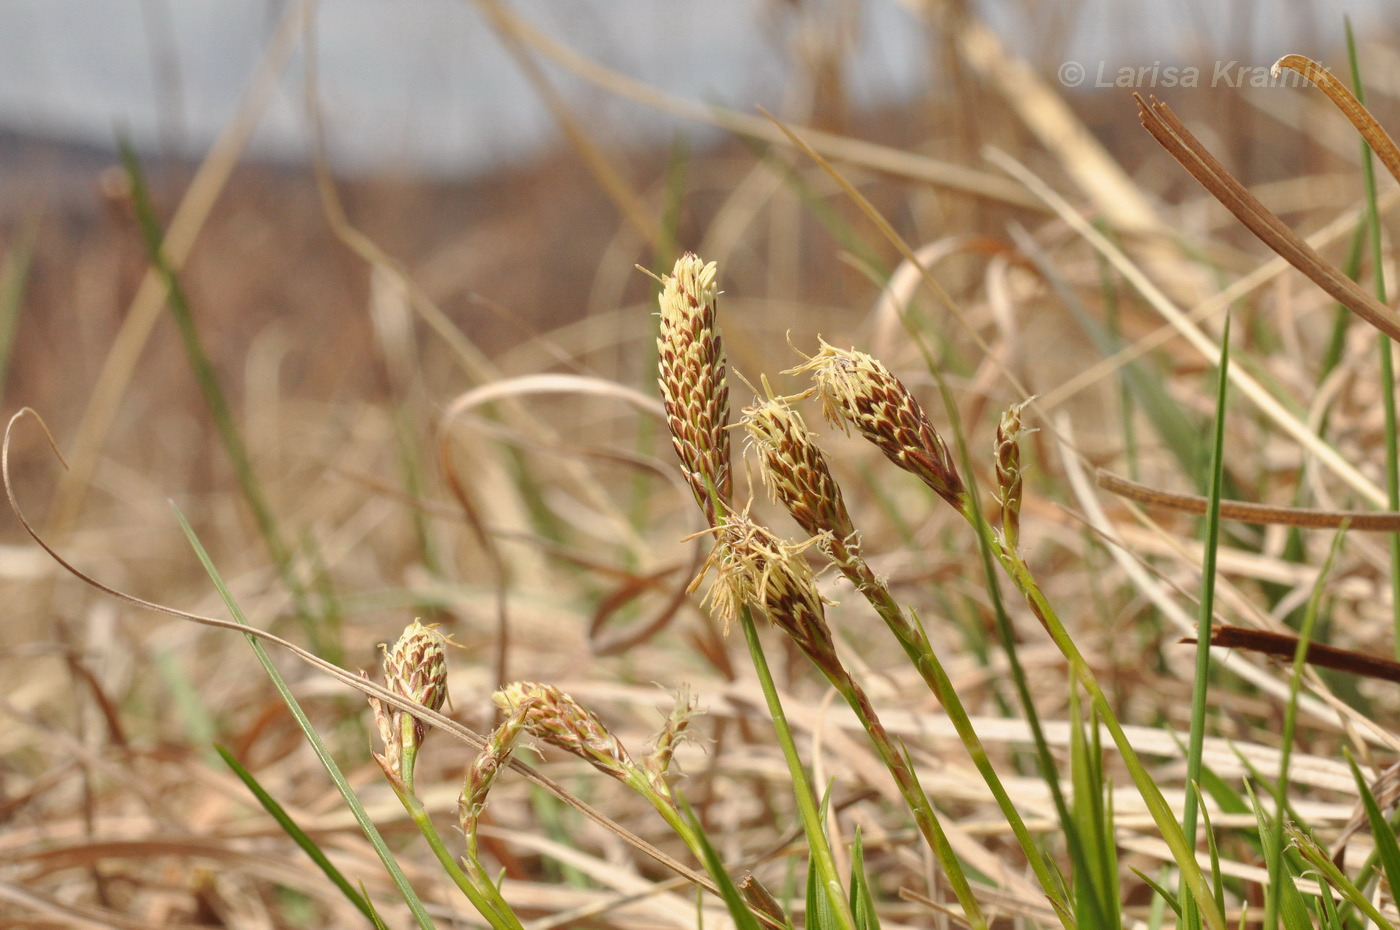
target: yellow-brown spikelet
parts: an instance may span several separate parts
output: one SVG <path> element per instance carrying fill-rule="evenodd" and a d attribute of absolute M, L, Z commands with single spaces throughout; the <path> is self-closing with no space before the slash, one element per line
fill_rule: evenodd
<path fill-rule="evenodd" d="M 805 531 L 812 536 L 828 534 L 837 539 L 846 540 L 853 537 L 854 529 L 839 486 L 831 474 L 825 457 L 799 413 L 783 400 L 771 398 L 744 409 L 742 423 L 750 438 L 750 445 L 758 454 L 763 480 L 774 500 L 782 504 Z"/>
<path fill-rule="evenodd" d="M 495 693 L 492 700 L 507 713 L 520 716 L 523 730 L 538 739 L 581 758 L 603 771 L 623 781 L 627 781 L 640 771 L 620 742 L 611 735 L 598 717 L 569 695 L 553 685 L 533 682 L 516 682 Z"/>
<path fill-rule="evenodd" d="M 852 425 L 898 466 L 914 474 L 955 508 L 961 509 L 965 490 L 946 445 L 910 392 L 880 361 L 865 353 L 838 349 L 822 341 L 819 353 L 787 373 L 812 372 L 827 420 L 847 428 Z"/>
<path fill-rule="evenodd" d="M 433 626 L 426 626 L 416 619 L 404 631 L 392 647 L 381 644 L 386 688 L 435 710 L 440 710 L 447 697 L 446 659 L 443 646 L 448 640 Z M 385 750 L 383 755 L 374 755 L 387 774 L 411 787 L 413 760 L 426 735 L 426 723 L 371 696 L 369 700 Z"/>
<path fill-rule="evenodd" d="M 716 570 L 716 578 L 706 597 L 728 625 L 746 606 L 759 606 L 772 623 L 788 634 L 805 654 L 825 671 L 829 667 L 840 668 L 813 571 L 801 554 L 807 546 L 784 541 L 743 514 L 731 513 L 727 523 L 718 529 L 718 541 L 708 563 Z"/>
<path fill-rule="evenodd" d="M 1003 540 L 1008 549 L 1016 550 L 1019 540 L 1019 521 L 1023 492 L 1023 483 L 1020 457 L 1019 438 L 1023 431 L 1021 417 L 1026 402 L 1013 404 L 1003 413 L 998 426 L 994 447 Z"/>
<path fill-rule="evenodd" d="M 660 323 L 658 339 L 659 381 L 673 443 L 684 474 L 711 526 L 721 523 L 733 489 L 730 465 L 729 404 L 724 351 L 716 319 L 716 263 L 705 263 L 689 252 L 676 261 L 672 274 L 661 278 Z"/>

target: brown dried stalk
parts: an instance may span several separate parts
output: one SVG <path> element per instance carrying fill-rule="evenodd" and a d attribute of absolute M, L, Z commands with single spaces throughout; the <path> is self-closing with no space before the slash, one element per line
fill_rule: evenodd
<path fill-rule="evenodd" d="M 1166 104 L 1153 97 L 1150 105 L 1135 93 L 1143 125 L 1168 152 L 1259 239 L 1344 306 L 1393 339 L 1400 339 L 1400 316 L 1370 295 L 1338 269 L 1326 261 L 1243 186 L 1186 128 Z"/>
<path fill-rule="evenodd" d="M 1279 59 L 1272 67 L 1271 72 L 1274 77 L 1278 77 L 1281 70 L 1286 68 L 1295 71 L 1322 90 L 1359 132 L 1396 180 L 1400 182 L 1400 148 L 1369 112 L 1343 83 L 1319 64 L 1306 56 L 1291 54 Z"/>
<path fill-rule="evenodd" d="M 1384 681 L 1400 683 L 1400 662 L 1374 655 L 1315 642 L 1309 642 L 1306 658 L 1308 664 Z M 1291 660 L 1295 655 L 1299 641 L 1297 636 L 1223 624 L 1214 628 L 1211 633 L 1211 644 L 1217 647 L 1242 649 Z M 1184 638 L 1182 643 L 1195 643 L 1195 638 Z"/>
<path fill-rule="evenodd" d="M 1264 525 L 1275 524 L 1310 529 L 1334 529 L 1346 525 L 1353 530 L 1391 533 L 1400 531 L 1400 513 L 1344 510 L 1339 511 L 1277 506 L 1229 500 L 1222 500 L 1219 505 L 1221 518 L 1245 523 Z M 1168 492 L 1135 482 L 1099 468 L 1097 475 L 1097 485 L 1113 494 L 1146 505 L 1200 516 L 1206 512 L 1208 503 L 1206 497 Z"/>
<path fill-rule="evenodd" d="M 716 318 L 716 263 L 706 264 L 690 252 L 676 261 L 672 274 L 661 278 L 659 342 L 659 380 L 669 427 L 682 470 L 711 526 L 720 524 L 731 497 L 730 443 L 728 434 L 729 404 L 724 352 Z"/>

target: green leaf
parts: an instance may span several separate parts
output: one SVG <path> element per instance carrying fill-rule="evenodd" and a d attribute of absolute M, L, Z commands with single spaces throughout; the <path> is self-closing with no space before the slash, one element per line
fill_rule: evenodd
<path fill-rule="evenodd" d="M 1345 898 L 1369 917 L 1381 930 L 1395 930 L 1394 925 L 1384 917 L 1367 896 L 1338 868 L 1324 849 L 1294 823 L 1286 824 L 1287 832 L 1303 858 L 1319 872 L 1324 880 L 1334 888 Z"/>
<path fill-rule="evenodd" d="M 433 930 L 434 926 L 423 905 L 323 741 L 257 637 L 244 634 L 256 656 L 305 735 L 393 880 L 421 930 Z M 244 626 L 250 626 L 246 618 L 190 525 L 178 507 L 172 504 L 177 519 L 202 565 L 236 622 Z"/>
<path fill-rule="evenodd" d="M 377 917 L 367 898 L 361 895 L 327 857 L 317 844 L 293 820 L 281 805 L 265 790 L 251 773 L 224 746 L 214 745 L 215 749 L 232 771 L 236 774 L 266 811 L 274 818 L 281 828 L 313 861 L 355 907 L 372 920 L 377 922 Z"/>
<path fill-rule="evenodd" d="M 1400 888 L 1400 846 L 1393 831 L 1349 749 L 1344 748 L 1343 752 L 1355 778 L 1365 808 L 1381 866 L 1393 896 Z"/>
<path fill-rule="evenodd" d="M 684 814 L 691 825 L 707 870 L 718 888 L 728 910 L 735 923 L 736 930 L 763 930 L 762 925 L 749 909 L 736 885 L 726 870 L 704 831 L 697 817 L 684 797 L 677 793 L 676 798 Z"/>
<path fill-rule="evenodd" d="M 1171 907 L 1179 920 L 1182 916 L 1182 909 L 1178 898 L 1157 881 L 1151 878 L 1135 867 L 1130 867 L 1131 871 L 1135 874 L 1156 893 L 1158 897 Z"/>
<path fill-rule="evenodd" d="M 1260 839 L 1264 848 L 1265 860 L 1268 867 L 1270 886 L 1278 889 L 1278 916 L 1287 930 L 1312 930 L 1313 924 L 1301 894 L 1298 890 L 1292 873 L 1277 843 L 1271 821 L 1251 787 L 1246 784 L 1255 815 Z"/>
<path fill-rule="evenodd" d="M 864 867 L 863 847 L 860 829 L 857 825 L 852 852 L 851 873 L 850 886 L 851 908 L 856 924 L 857 930 L 880 930 L 880 921 L 874 904 L 870 886 Z"/>

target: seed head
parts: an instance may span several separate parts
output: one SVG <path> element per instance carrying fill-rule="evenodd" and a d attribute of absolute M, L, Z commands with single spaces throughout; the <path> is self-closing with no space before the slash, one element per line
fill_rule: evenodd
<path fill-rule="evenodd" d="M 691 252 L 676 261 L 672 274 L 661 278 L 659 343 L 659 381 L 673 443 L 684 474 L 711 526 L 717 525 L 731 496 L 730 445 L 728 434 L 729 405 L 724 352 L 716 319 L 716 263 L 705 264 Z"/>
<path fill-rule="evenodd" d="M 822 341 L 820 352 L 788 373 L 811 372 L 821 399 L 825 418 L 846 428 L 852 425 L 898 466 L 914 474 L 955 508 L 961 508 L 964 487 L 945 444 L 907 388 L 878 360 L 865 353 L 837 349 Z"/>
<path fill-rule="evenodd" d="M 386 688 L 435 711 L 442 707 L 447 697 L 446 661 L 443 645 L 447 640 L 434 626 L 425 626 L 415 618 L 391 648 L 381 644 Z M 388 775 L 411 788 L 413 763 L 418 749 L 426 736 L 427 726 L 422 720 L 370 696 L 370 701 L 385 751 L 376 757 Z"/>
<path fill-rule="evenodd" d="M 853 536 L 854 529 L 839 486 L 831 474 L 825 457 L 799 413 L 781 399 L 769 399 L 744 409 L 742 422 L 750 438 L 750 445 L 758 454 L 762 476 L 772 498 L 784 506 L 806 533 L 814 537 L 827 534 L 843 540 Z"/>
<path fill-rule="evenodd" d="M 579 757 L 620 780 L 627 781 L 639 770 L 621 744 L 607 730 L 597 716 L 554 685 L 530 682 L 516 682 L 495 693 L 493 699 L 496 705 L 512 715 L 520 715 L 522 729 L 533 737 Z"/>
<path fill-rule="evenodd" d="M 999 423 L 994 447 L 1001 514 L 1003 541 L 1009 549 L 1015 550 L 1019 541 L 1019 522 L 1023 491 L 1023 484 L 1019 445 L 1019 438 L 1022 432 L 1021 414 L 1028 401 L 1011 405 L 1003 414 Z"/>

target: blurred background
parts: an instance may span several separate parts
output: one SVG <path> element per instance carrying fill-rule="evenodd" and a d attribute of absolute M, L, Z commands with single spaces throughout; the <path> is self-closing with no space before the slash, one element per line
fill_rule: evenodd
<path fill-rule="evenodd" d="M 986 157 L 988 146 L 1012 155 L 1119 241 L 1187 308 L 1271 258 L 1140 128 L 1132 91 L 1161 95 L 1224 163 L 1294 227 L 1310 234 L 1361 200 L 1357 137 L 1317 91 L 1269 81 L 1269 65 L 1297 51 L 1346 75 L 1345 16 L 1355 28 L 1370 107 L 1384 125 L 1400 126 L 1400 12 L 1382 0 L 1183 2 L 941 0 L 0 0 L 0 410 L 40 412 L 71 469 L 65 472 L 32 420 L 16 427 L 10 461 L 18 501 L 75 565 L 130 593 L 208 613 L 223 611 L 168 505 L 185 512 L 251 617 L 350 667 L 366 666 L 412 615 L 442 621 L 468 651 L 453 669 L 461 716 L 484 726 L 494 685 L 526 675 L 624 702 L 617 726 L 652 727 L 655 680 L 717 690 L 738 677 L 716 625 L 683 592 L 705 548 L 662 427 L 647 411 L 655 391 L 654 281 L 685 248 L 720 262 L 721 319 L 734 371 L 796 390 L 779 372 L 826 339 L 876 351 L 941 411 L 884 295 L 914 302 L 981 450 L 1011 392 L 966 331 L 896 274 L 902 257 L 828 176 L 758 112 L 760 105 L 810 139 L 936 268 L 939 280 L 1028 387 L 1071 413 L 1086 457 L 1177 489 L 1199 488 L 1200 439 L 1214 403 L 1212 367 L 1179 340 L 1157 343 L 1133 398 L 1111 376 L 1054 393 L 1120 344 L 1152 333 L 1162 320 L 1032 193 Z M 60 572 L 8 515 L 0 521 L 0 672 L 17 725 L 0 731 L 0 815 L 75 831 L 76 790 L 58 774 L 76 750 L 43 734 L 53 720 L 92 753 L 130 738 L 132 783 L 184 791 L 193 776 L 179 767 L 219 736 L 287 798 L 329 811 L 324 781 L 241 641 L 118 603 Z M 971 706 L 1005 714 L 965 538 L 948 532 L 946 507 L 848 442 L 833 457 L 873 558 L 956 654 Z M 1318 291 L 1290 273 L 1237 304 L 1242 356 L 1301 411 L 1338 360 L 1372 350 Z M 1083 617 L 1106 680 L 1141 719 L 1180 723 L 1191 674 L 1151 616 L 1129 627 L 1143 603 L 1119 578 Z M 1232 476 L 1240 496 L 1286 503 L 1303 471 L 1297 447 L 1252 413 L 1236 423 Z M 1078 605 L 1108 559 L 1080 557 L 1081 532 L 1041 488 L 1027 497 L 1053 583 Z M 1337 388 L 1331 439 L 1370 476 L 1377 476 L 1378 398 L 1370 370 Z M 129 140 L 181 289 L 173 313 L 143 237 L 140 192 L 118 154 Z M 1375 584 L 1354 597 L 1350 644 L 1388 652 Z M 125 905 L 81 869 L 34 872 L 34 887 Z M 288 662 L 287 670 L 320 713 L 353 720 L 362 708 Z M 527 396 L 544 374 L 593 377 L 634 393 Z M 207 902 L 196 868 L 169 879 L 170 914 L 187 918 Z M 1058 654 L 1029 659 L 1051 713 L 1065 715 Z M 135 807 L 118 778 L 96 792 L 88 825 Z M 364 732 L 349 726 L 338 748 L 372 771 Z M 1246 534 L 1248 546 L 1279 556 L 1283 535 Z M 784 687 L 822 691 L 791 662 Z M 1174 402 L 1186 427 L 1169 436 L 1160 415 Z M 1026 455 L 1055 480 L 1053 456 L 1040 446 Z M 207 813 L 192 788 L 180 816 Z M 1334 237 L 1326 255 L 1341 263 L 1346 237 Z M 444 784 L 461 770 L 446 753 Z"/>

